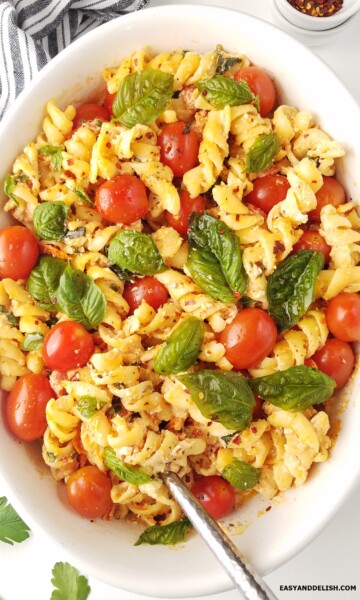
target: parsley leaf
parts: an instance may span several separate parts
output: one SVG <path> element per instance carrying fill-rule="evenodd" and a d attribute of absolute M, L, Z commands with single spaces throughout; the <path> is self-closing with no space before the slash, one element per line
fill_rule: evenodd
<path fill-rule="evenodd" d="M 25 540 L 29 537 L 29 528 L 8 502 L 7 497 L 0 497 L 0 540 L 11 545 L 15 542 L 19 543 Z"/>
<path fill-rule="evenodd" d="M 75 567 L 71 566 L 69 563 L 57 562 L 54 566 L 52 571 L 53 577 L 51 581 L 55 588 L 52 593 L 50 600 L 87 600 L 91 590 L 86 577 L 79 574 Z"/>

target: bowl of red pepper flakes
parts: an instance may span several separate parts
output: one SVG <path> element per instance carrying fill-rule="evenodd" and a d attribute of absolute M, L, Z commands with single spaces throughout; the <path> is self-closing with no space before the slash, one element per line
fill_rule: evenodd
<path fill-rule="evenodd" d="M 308 31 L 322 31 L 332 29 L 342 24 L 353 16 L 360 8 L 360 0 L 274 0 L 279 10 L 284 18 L 294 25 Z"/>

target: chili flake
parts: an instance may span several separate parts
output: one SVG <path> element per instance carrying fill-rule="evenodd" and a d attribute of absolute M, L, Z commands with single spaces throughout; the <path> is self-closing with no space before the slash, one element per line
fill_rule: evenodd
<path fill-rule="evenodd" d="M 326 17 L 331 16 L 342 8 L 343 4 L 343 0 L 288 0 L 289 3 L 296 9 L 301 12 L 310 16 L 319 17 Z"/>

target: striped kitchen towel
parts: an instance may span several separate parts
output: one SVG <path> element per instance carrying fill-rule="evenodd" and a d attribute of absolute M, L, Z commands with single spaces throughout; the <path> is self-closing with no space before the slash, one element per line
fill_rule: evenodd
<path fill-rule="evenodd" d="M 86 32 L 109 20 L 132 11 L 142 9 L 150 0 L 0 0 L 0 120 L 22 89 L 24 89 L 38 71 L 61 50 Z"/>

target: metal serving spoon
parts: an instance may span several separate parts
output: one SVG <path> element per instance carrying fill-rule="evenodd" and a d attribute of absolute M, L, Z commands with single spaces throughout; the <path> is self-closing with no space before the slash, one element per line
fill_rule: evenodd
<path fill-rule="evenodd" d="M 167 486 L 178 503 L 208 546 L 222 565 L 241 593 L 244 599 L 249 600 L 278 600 L 262 579 L 245 561 L 234 544 L 217 523 L 202 507 L 195 497 L 176 474 L 171 472 L 160 475 Z"/>

